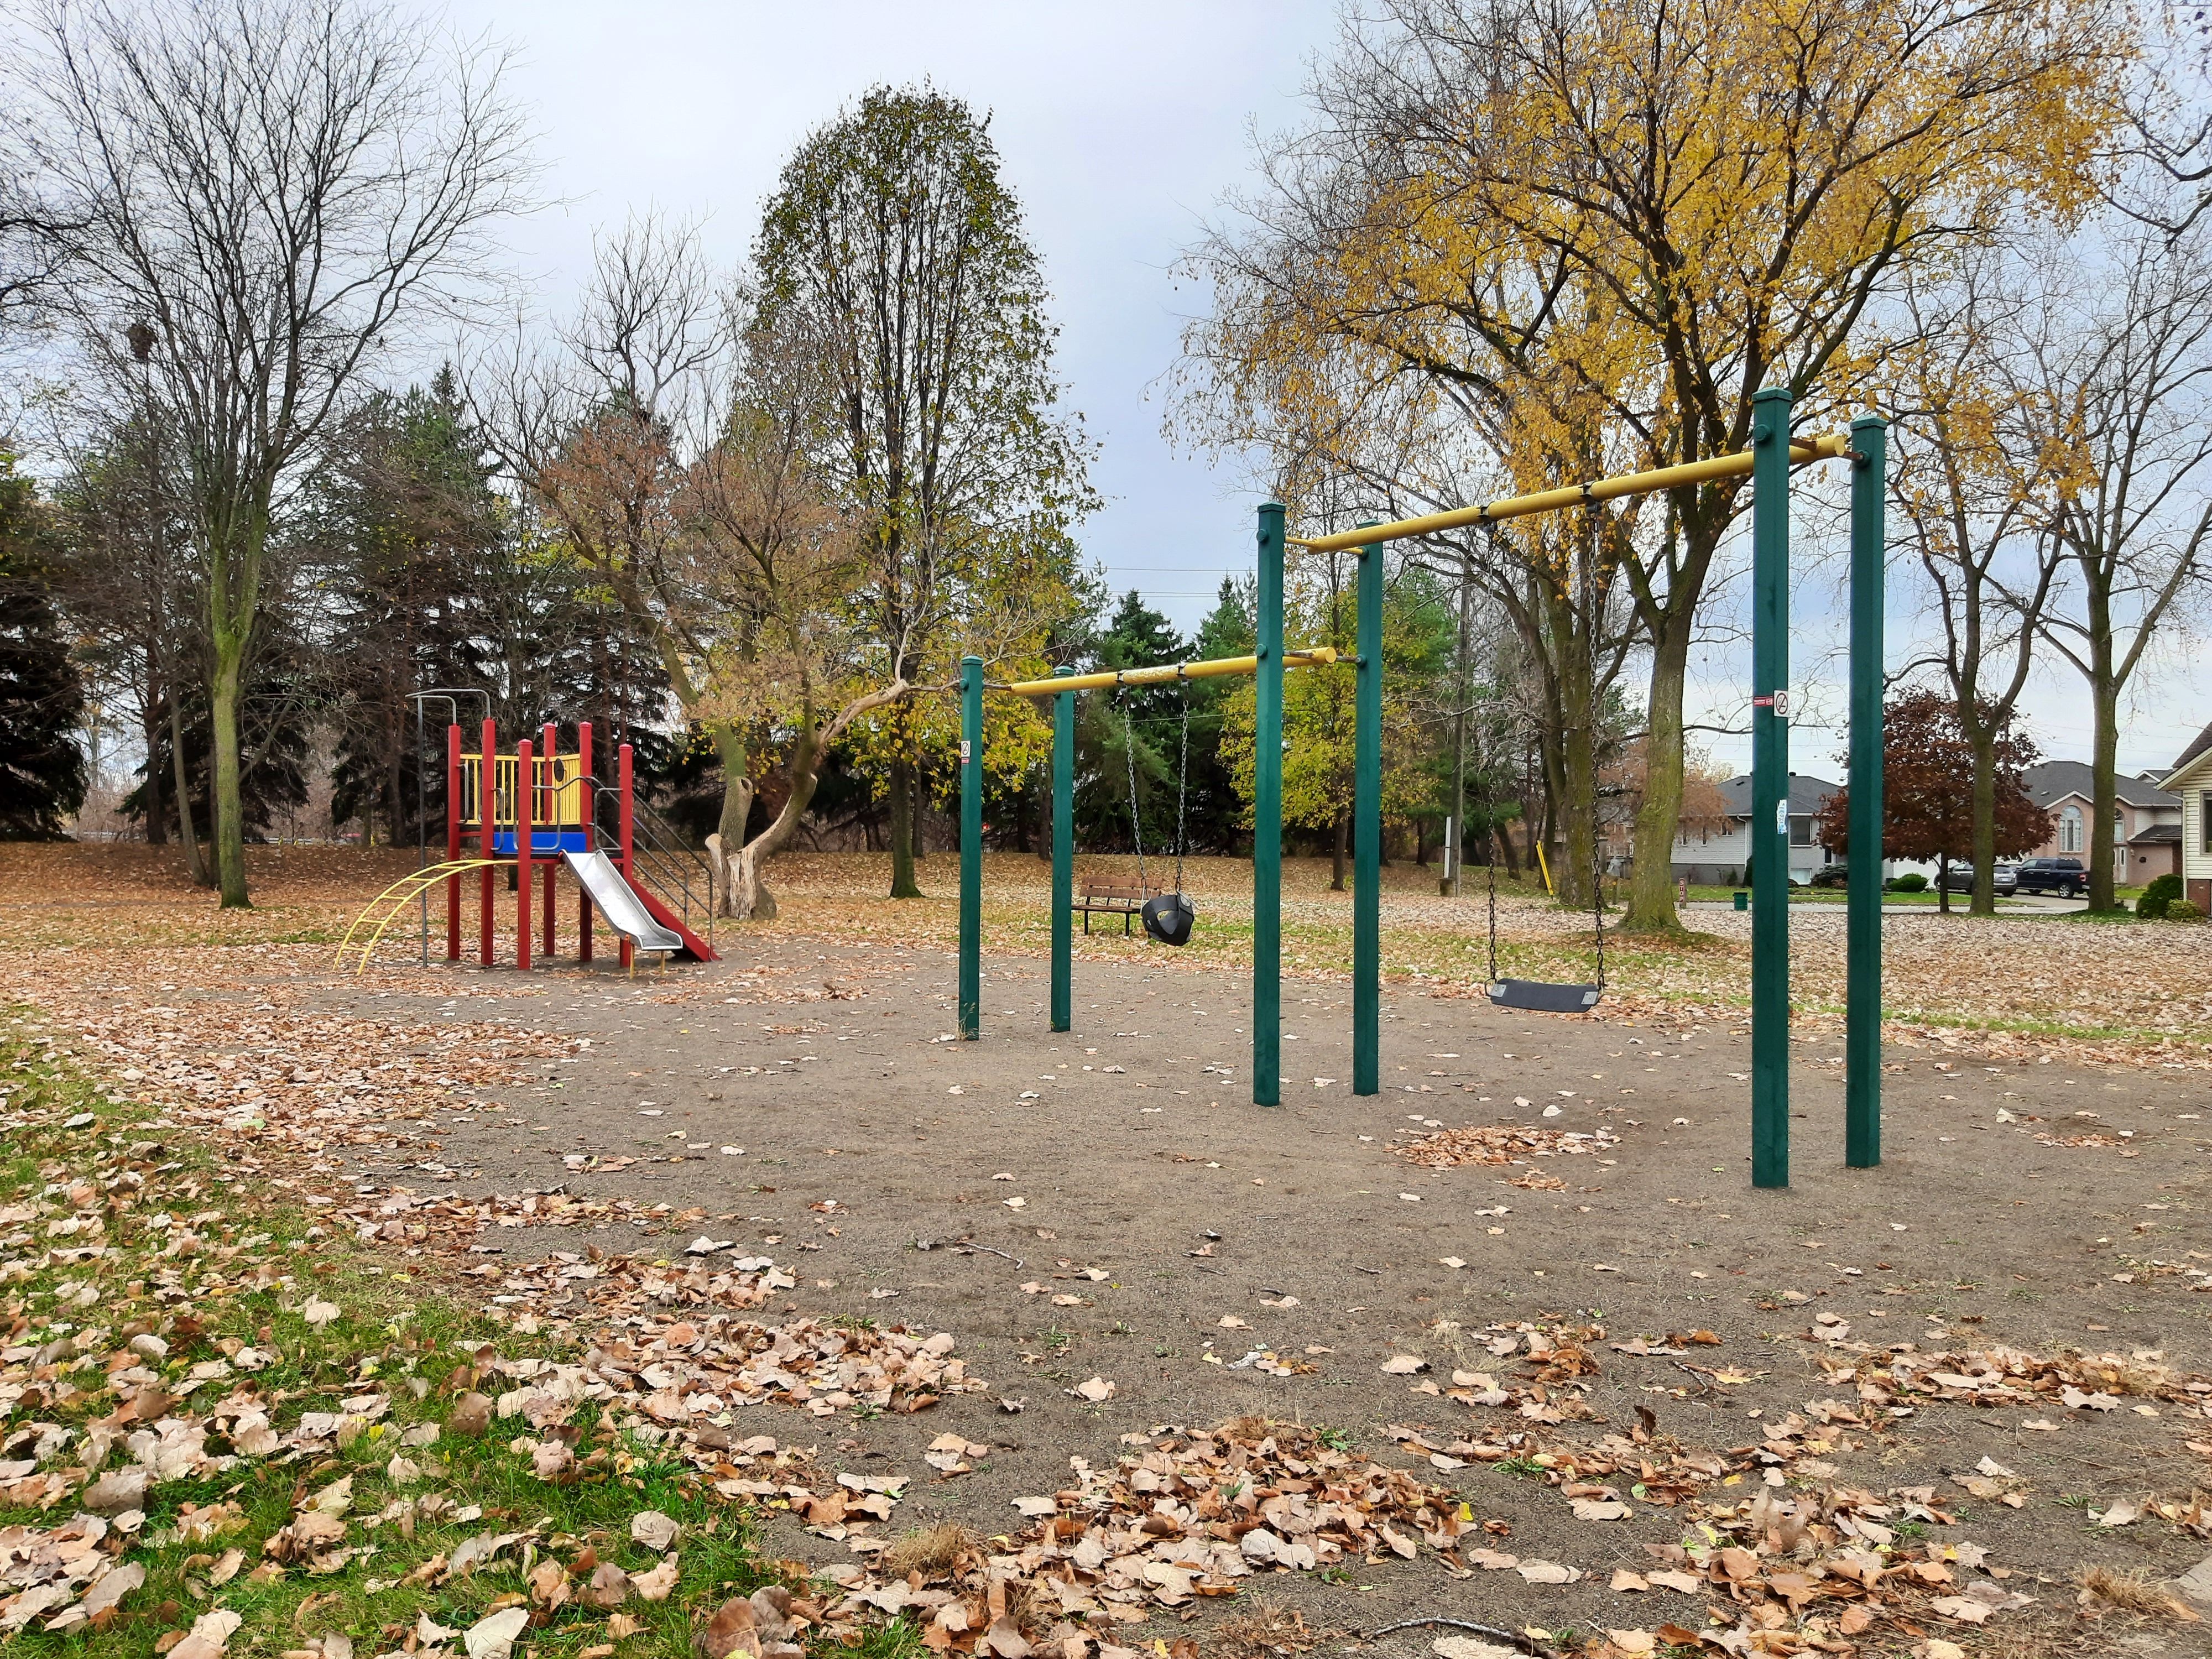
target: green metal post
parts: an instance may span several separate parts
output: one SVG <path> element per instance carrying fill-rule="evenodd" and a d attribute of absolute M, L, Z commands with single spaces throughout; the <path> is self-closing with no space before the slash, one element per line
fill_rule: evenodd
<path fill-rule="evenodd" d="M 1755 1188 L 1784 1188 L 1789 1185 L 1789 804 L 1787 604 L 1790 520 L 1790 393 L 1782 388 L 1759 391 L 1753 399 L 1753 809 L 1748 835 L 1753 862 L 1753 1178 Z"/>
<path fill-rule="evenodd" d="M 983 662 L 971 654 L 962 659 L 961 819 L 959 1011 L 959 1035 L 972 1041 L 980 1036 L 980 948 L 981 866 L 981 786 Z"/>
<path fill-rule="evenodd" d="M 1846 1164 L 1853 1168 L 1877 1167 L 1881 1156 L 1881 862 L 1884 812 L 1883 739 L 1886 422 L 1869 416 L 1853 422 L 1850 522 L 1851 592 L 1846 1038 Z"/>
<path fill-rule="evenodd" d="M 1357 646 L 1355 724 L 1353 1036 L 1352 1089 L 1357 1097 L 1379 1092 L 1379 913 L 1383 577 L 1382 546 L 1376 544 L 1359 549 L 1357 595 Z"/>
<path fill-rule="evenodd" d="M 1257 661 L 1255 676 L 1254 840 L 1253 1029 L 1252 1097 L 1255 1106 L 1280 1105 L 1280 884 L 1282 773 L 1284 505 L 1267 501 L 1257 509 Z"/>
<path fill-rule="evenodd" d="M 1073 781 L 1076 693 L 1062 691 L 1054 696 L 1052 874 L 1053 881 L 1051 1030 L 1062 1033 L 1072 1030 Z M 1058 677 L 1073 676 L 1074 668 L 1064 665 L 1054 671 Z"/>

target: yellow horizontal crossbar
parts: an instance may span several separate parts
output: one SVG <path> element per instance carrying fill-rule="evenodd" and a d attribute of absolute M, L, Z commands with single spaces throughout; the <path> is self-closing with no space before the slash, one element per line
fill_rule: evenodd
<path fill-rule="evenodd" d="M 1466 526 L 1570 507 L 1579 504 L 1647 494 L 1725 477 L 1742 476 L 1753 471 L 1754 456 L 1747 450 L 1656 470 L 1620 476 L 1362 528 L 1320 538 L 1285 538 L 1290 544 L 1320 552 L 1346 550 Z M 1790 459 L 1798 465 L 1839 458 L 1850 453 L 1847 435 L 1831 434 L 1791 444 Z"/>
<path fill-rule="evenodd" d="M 1192 679 L 1253 674 L 1260 663 L 1256 654 L 1073 676 L 1063 676 L 1013 683 L 1001 688 L 1014 694 L 1030 696 L 1126 685 L 1144 685 Z M 1333 647 L 1319 647 L 1310 650 L 1286 652 L 1283 659 L 1285 669 L 1334 665 L 1339 655 Z"/>

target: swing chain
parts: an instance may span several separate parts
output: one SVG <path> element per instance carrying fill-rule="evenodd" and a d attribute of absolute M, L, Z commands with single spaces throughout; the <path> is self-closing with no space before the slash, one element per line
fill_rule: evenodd
<path fill-rule="evenodd" d="M 1129 810 L 1131 813 L 1133 840 L 1139 865 L 1139 890 L 1149 890 L 1141 840 L 1140 811 L 1137 789 L 1134 750 L 1135 743 L 1133 718 L 1127 695 L 1117 681 L 1116 692 L 1121 700 L 1125 727 L 1125 757 L 1127 768 Z"/>
<path fill-rule="evenodd" d="M 1605 860 L 1602 839 L 1599 838 L 1594 851 L 1593 884 L 1596 960 L 1596 987 L 1601 993 L 1606 986 L 1605 963 L 1605 901 L 1603 885 Z M 1594 830 L 1601 833 L 1601 823 L 1594 822 Z M 1594 809 L 1593 818 L 1596 821 L 1597 816 Z"/>
<path fill-rule="evenodd" d="M 1485 845 L 1488 903 L 1489 960 L 1488 984 L 1498 984 L 1498 933 L 1496 868 L 1500 849 L 1498 842 L 1498 831 L 1486 800 L 1485 806 L 1486 825 Z"/>
<path fill-rule="evenodd" d="M 1182 726 L 1179 760 L 1175 891 L 1179 895 L 1183 892 L 1183 868 L 1186 839 L 1189 707 L 1188 675 L 1178 667 L 1178 684 L 1182 699 Z"/>

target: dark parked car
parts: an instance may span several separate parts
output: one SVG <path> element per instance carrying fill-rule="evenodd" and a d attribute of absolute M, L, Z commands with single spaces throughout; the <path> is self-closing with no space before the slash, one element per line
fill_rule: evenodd
<path fill-rule="evenodd" d="M 1942 872 L 1942 885 L 1952 892 L 1972 892 L 1974 884 L 1974 871 L 1971 865 L 1953 864 Z M 2017 872 L 2014 866 L 2000 863 L 1994 866 L 1992 875 L 1995 892 L 2000 896 L 2009 896 L 2015 892 L 2017 885 Z"/>
<path fill-rule="evenodd" d="M 2078 858 L 2041 858 L 2025 860 L 2017 867 L 2016 890 L 2026 893 L 2055 893 L 2061 897 L 2072 898 L 2086 891 L 2087 884 L 2086 870 Z"/>

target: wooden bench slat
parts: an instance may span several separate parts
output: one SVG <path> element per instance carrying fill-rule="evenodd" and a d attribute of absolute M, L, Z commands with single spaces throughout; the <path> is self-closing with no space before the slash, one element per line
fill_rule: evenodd
<path fill-rule="evenodd" d="M 1141 913 L 1143 903 L 1162 894 L 1163 890 L 1147 884 L 1133 882 L 1108 882 L 1093 880 L 1085 882 L 1078 896 L 1071 901 L 1071 909 L 1083 914 L 1087 934 L 1091 914 L 1122 915 L 1127 933 L 1130 919 Z"/>

